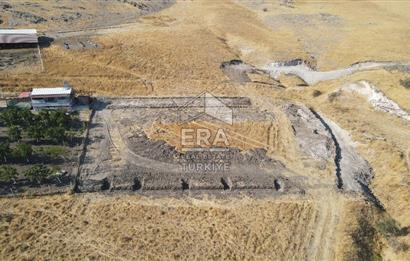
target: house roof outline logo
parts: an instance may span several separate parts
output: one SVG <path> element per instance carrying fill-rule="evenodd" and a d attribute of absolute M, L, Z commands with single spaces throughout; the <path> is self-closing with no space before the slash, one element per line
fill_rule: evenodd
<path fill-rule="evenodd" d="M 219 98 L 210 93 L 205 91 L 196 96 L 192 98 L 187 102 L 183 105 L 178 107 L 178 116 L 180 124 L 192 121 L 200 118 L 206 115 L 212 118 L 220 121 L 227 124 L 232 125 L 233 123 L 233 109 L 227 105 Z M 191 112 L 191 115 L 184 115 L 184 112 L 188 112 L 186 111 Z"/>

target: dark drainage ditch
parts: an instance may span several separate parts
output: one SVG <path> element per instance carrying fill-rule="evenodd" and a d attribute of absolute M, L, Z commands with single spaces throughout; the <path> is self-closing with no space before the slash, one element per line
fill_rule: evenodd
<path fill-rule="evenodd" d="M 181 184 L 182 190 L 189 190 L 189 185 L 187 181 L 183 179 L 181 179 Z"/>
<path fill-rule="evenodd" d="M 137 178 L 134 179 L 133 189 L 134 191 L 141 190 L 142 186 L 142 185 L 141 181 Z"/>
<path fill-rule="evenodd" d="M 224 191 L 225 190 L 229 190 L 230 188 L 229 184 L 228 183 L 224 178 L 221 178 L 221 182 L 223 186 Z"/>
<path fill-rule="evenodd" d="M 110 183 L 107 178 L 105 178 L 102 180 L 101 189 L 102 191 L 109 190 L 110 188 Z"/>
<path fill-rule="evenodd" d="M 274 182 L 274 187 L 276 191 L 283 191 L 282 181 L 281 181 L 277 179 L 275 179 Z"/>

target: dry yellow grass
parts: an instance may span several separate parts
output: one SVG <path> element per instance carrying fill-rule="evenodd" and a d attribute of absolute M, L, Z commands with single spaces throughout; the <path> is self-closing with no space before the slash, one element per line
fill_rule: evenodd
<path fill-rule="evenodd" d="M 408 98 L 410 92 L 399 84 L 399 80 L 406 76 L 397 72 L 390 73 L 383 71 L 369 72 L 359 73 L 342 79 L 321 83 L 308 90 L 302 91 L 292 86 L 285 91 L 281 92 L 264 87 L 256 86 L 247 86 L 247 92 L 254 93 L 250 96 L 261 106 L 266 106 L 265 101 L 273 99 L 297 100 L 314 108 L 336 122 L 343 128 L 348 130 L 356 144 L 359 152 L 372 165 L 375 176 L 371 188 L 386 208 L 387 212 L 404 227 L 409 226 L 410 222 L 409 216 L 410 212 L 409 205 L 410 201 L 409 180 L 410 168 L 408 158 L 410 143 L 410 123 L 384 112 L 377 111 L 362 97 L 344 93 L 332 102 L 328 98 L 329 94 L 340 89 L 344 83 L 355 82 L 361 80 L 369 80 L 381 90 L 390 98 L 397 102 L 403 108 L 408 109 L 410 104 Z M 385 248 L 386 258 L 395 252 L 392 260 L 406 260 L 409 254 L 400 253 L 390 248 Z M 319 90 L 323 93 L 318 98 L 312 95 L 313 90 Z M 401 238 L 405 242 L 409 241 L 410 235 Z M 266 99 L 257 99 L 263 95 Z"/>
<path fill-rule="evenodd" d="M 2 247 L 0 254 L 2 260 L 30 259 L 77 260 L 91 259 L 112 260 L 159 260 L 172 259 L 189 260 L 200 259 L 204 260 L 217 259 L 262 260 L 305 259 L 307 255 L 306 245 L 309 241 L 316 212 L 310 201 L 301 199 L 266 199 L 262 200 L 246 199 L 228 200 L 194 199 L 190 198 L 180 199 L 152 199 L 139 196 L 124 196 L 84 195 L 80 196 L 61 196 L 30 199 L 1 199 L 2 218 L 0 226 L 0 243 Z"/>

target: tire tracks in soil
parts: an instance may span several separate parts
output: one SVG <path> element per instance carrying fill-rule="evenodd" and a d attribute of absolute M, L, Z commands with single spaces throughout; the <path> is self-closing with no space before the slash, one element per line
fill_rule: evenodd
<path fill-rule="evenodd" d="M 323 191 L 315 197 L 321 197 L 317 202 L 317 213 L 314 232 L 313 233 L 313 237 L 309 245 L 308 250 L 309 248 L 308 260 L 333 260 L 335 254 L 334 252 L 337 233 L 337 229 L 340 218 L 341 212 L 343 208 L 342 201 L 339 195 L 332 191 Z M 320 196 L 324 194 L 324 193 L 328 194 L 325 198 Z"/>

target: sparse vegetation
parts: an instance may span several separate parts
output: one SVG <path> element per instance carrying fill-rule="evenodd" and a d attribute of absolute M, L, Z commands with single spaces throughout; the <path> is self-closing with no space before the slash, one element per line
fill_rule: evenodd
<path fill-rule="evenodd" d="M 66 147 L 55 145 L 51 146 L 42 146 L 38 148 L 37 152 L 41 154 L 46 155 L 53 158 L 61 156 L 65 156 L 68 155 L 69 151 Z"/>
<path fill-rule="evenodd" d="M 376 229 L 372 225 L 365 217 L 360 217 L 358 227 L 352 235 L 353 242 L 356 249 L 355 259 L 360 260 L 364 260 L 381 261 L 382 259 L 381 255 L 376 251 Z"/>
<path fill-rule="evenodd" d="M 386 238 L 392 237 L 400 235 L 400 230 L 401 232 L 400 226 L 397 221 L 391 218 L 392 217 L 387 217 L 389 218 L 386 218 L 377 224 L 376 227 L 377 231 L 381 234 Z"/>
<path fill-rule="evenodd" d="M 406 251 L 410 248 L 409 247 L 406 243 L 402 242 L 397 238 L 400 236 L 404 236 L 408 233 L 407 229 L 405 229 L 401 228 L 399 223 L 395 220 L 392 218 L 388 216 L 389 217 L 386 217 L 376 225 L 376 229 L 387 241 L 390 246 L 391 247 L 396 251 Z"/>
<path fill-rule="evenodd" d="M 322 92 L 318 90 L 314 90 L 312 94 L 313 97 L 317 97 L 323 94 L 322 93 Z"/>
<path fill-rule="evenodd" d="M 13 158 L 23 161 L 29 162 L 31 157 L 32 157 L 33 151 L 32 146 L 28 144 L 22 143 L 23 144 L 18 144 L 11 154 L 13 154 Z"/>
<path fill-rule="evenodd" d="M 0 166 L 0 182 L 10 182 L 18 176 L 18 173 L 16 169 L 10 166 L 4 165 L 2 166 Z"/>
<path fill-rule="evenodd" d="M 45 181 L 52 173 L 52 172 L 49 168 L 44 165 L 40 164 L 41 165 L 36 165 L 27 170 L 24 174 L 24 176 L 30 180 L 32 182 L 38 183 L 38 184 Z"/>
<path fill-rule="evenodd" d="M 403 80 L 400 80 L 400 84 L 407 89 L 410 89 L 410 78 L 407 78 Z"/>

